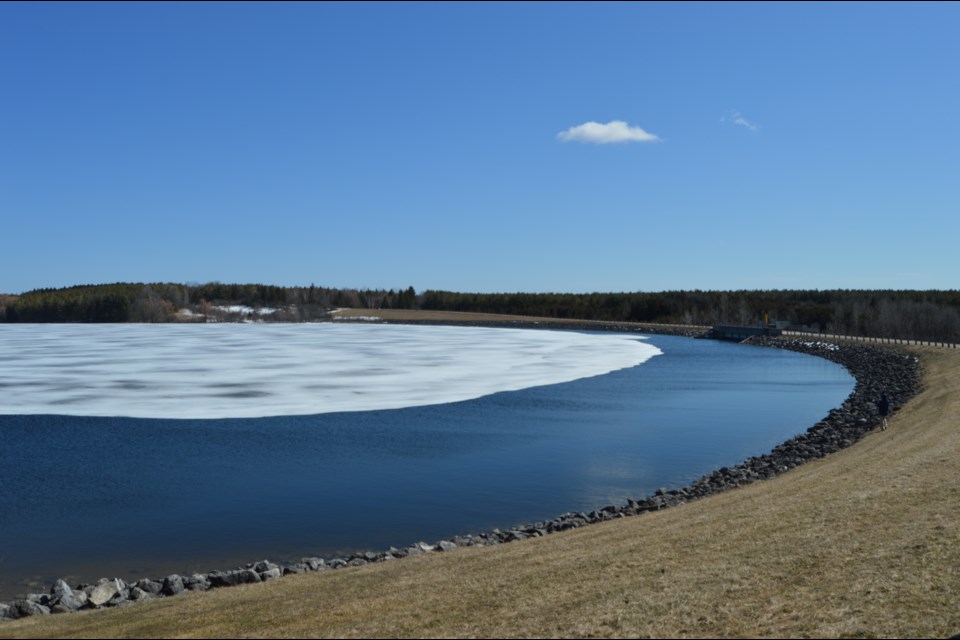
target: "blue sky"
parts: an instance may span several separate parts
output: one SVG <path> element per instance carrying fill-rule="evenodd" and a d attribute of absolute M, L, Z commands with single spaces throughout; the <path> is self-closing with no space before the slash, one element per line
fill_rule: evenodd
<path fill-rule="evenodd" d="M 956 289 L 960 230 L 960 4 L 493 4 L 218 4 L 1 3 L 0 13 L 0 292 L 115 281 L 231 282 L 472 291 L 654 291 L 674 289 L 906 288 Z"/>

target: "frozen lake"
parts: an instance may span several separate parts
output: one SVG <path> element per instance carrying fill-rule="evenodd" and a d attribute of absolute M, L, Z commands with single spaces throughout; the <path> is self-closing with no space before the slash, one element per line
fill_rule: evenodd
<path fill-rule="evenodd" d="M 55 324 L 51 325 L 0 325 L 0 414 L 53 414 L 177 419 L 241 418 L 387 409 L 460 401 L 494 393 L 574 380 L 640 364 L 661 352 L 636 335 L 579 333 L 506 329 L 388 325 L 280 324 L 110 325 Z"/>
<path fill-rule="evenodd" d="M 0 601 L 62 577 L 90 581 L 102 576 L 134 578 L 226 568 L 267 557 L 275 561 L 397 546 L 550 518 L 567 511 L 590 510 L 687 483 L 706 472 L 764 452 L 817 422 L 852 391 L 853 380 L 839 365 L 793 352 L 666 336 L 438 327 L 276 325 L 170 326 L 0 325 L 3 403 L 24 402 L 10 391 L 27 389 L 31 403 L 0 417 L 0 495 Z M 258 418 L 202 418 L 215 402 L 253 412 L 260 403 L 292 414 Z M 418 406 L 370 409 L 371 397 L 379 394 L 403 403 L 409 393 Z M 336 336 L 335 344 L 313 352 L 321 335 Z M 328 389 L 319 409 L 303 398 Z M 65 415 L 86 405 L 94 415 Z M 170 373 L 190 374 L 191 384 Z M 376 392 L 366 383 L 385 382 Z"/>

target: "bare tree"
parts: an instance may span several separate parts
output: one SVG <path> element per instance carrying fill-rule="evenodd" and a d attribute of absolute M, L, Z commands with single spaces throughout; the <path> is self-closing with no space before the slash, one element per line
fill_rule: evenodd
<path fill-rule="evenodd" d="M 163 299 L 148 286 L 145 286 L 132 305 L 130 316 L 130 320 L 134 322 L 157 323 L 170 321 L 174 313 L 173 305 L 169 302 Z"/>

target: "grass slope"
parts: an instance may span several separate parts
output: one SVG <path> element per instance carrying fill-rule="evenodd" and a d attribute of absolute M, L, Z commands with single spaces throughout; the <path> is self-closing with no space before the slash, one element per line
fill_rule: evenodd
<path fill-rule="evenodd" d="M 193 594 L 120 609 L 21 620 L 0 625 L 0 635 L 14 637 L 161 636 L 316 637 L 695 636 L 797 637 L 948 636 L 960 632 L 960 353 L 919 346 L 925 367 L 924 390 L 892 419 L 888 431 L 875 432 L 851 448 L 803 466 L 777 478 L 672 509 L 500 547 L 461 550 L 352 569 L 289 577 L 272 583 Z"/>

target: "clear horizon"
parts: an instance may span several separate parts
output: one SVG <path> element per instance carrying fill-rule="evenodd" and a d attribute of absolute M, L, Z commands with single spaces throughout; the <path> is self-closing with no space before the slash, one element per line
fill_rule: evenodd
<path fill-rule="evenodd" d="M 960 87 L 951 80 L 960 52 L 960 5 L 930 3 L 836 4 L 529 4 L 3 3 L 0 7 L 0 128 L 1 293 L 115 282 L 257 282 L 282 286 L 506 292 L 562 292 L 790 289 L 956 290 L 960 147 Z"/>
<path fill-rule="evenodd" d="M 706 289 L 700 288 L 649 290 L 602 290 L 571 292 L 558 290 L 546 291 L 501 290 L 477 291 L 446 289 L 432 289 L 437 291 L 448 291 L 453 293 L 487 295 L 563 295 L 567 294 L 574 295 L 622 295 L 638 293 L 647 294 L 700 291 L 707 293 L 718 293 L 744 291 L 819 291 L 823 292 L 840 291 L 882 292 L 889 291 L 918 292 L 951 292 L 958 291 L 958 287 L 917 289 L 873 288 L 856 289 L 846 288 L 835 288 L 831 289 L 811 287 L 803 289 L 799 288 L 791 289 Z M 204 283 L 148 282 L 133 282 L 129 281 L 105 282 L 98 283 L 78 283 L 52 287 L 41 287 L 17 292 L 9 291 L 0 291 L 0 295 L 10 295 L 17 296 L 34 291 L 49 289 L 53 290 L 116 284 L 142 284 L 146 286 L 161 284 L 167 284 L 187 286 L 200 286 L 206 284 L 224 284 L 277 286 L 283 288 L 308 288 L 312 285 L 334 290 L 354 291 L 402 291 L 404 287 L 335 287 L 320 283 L 278 285 L 270 282 L 219 282 Z M 418 295 L 431 289 L 415 290 Z"/>

